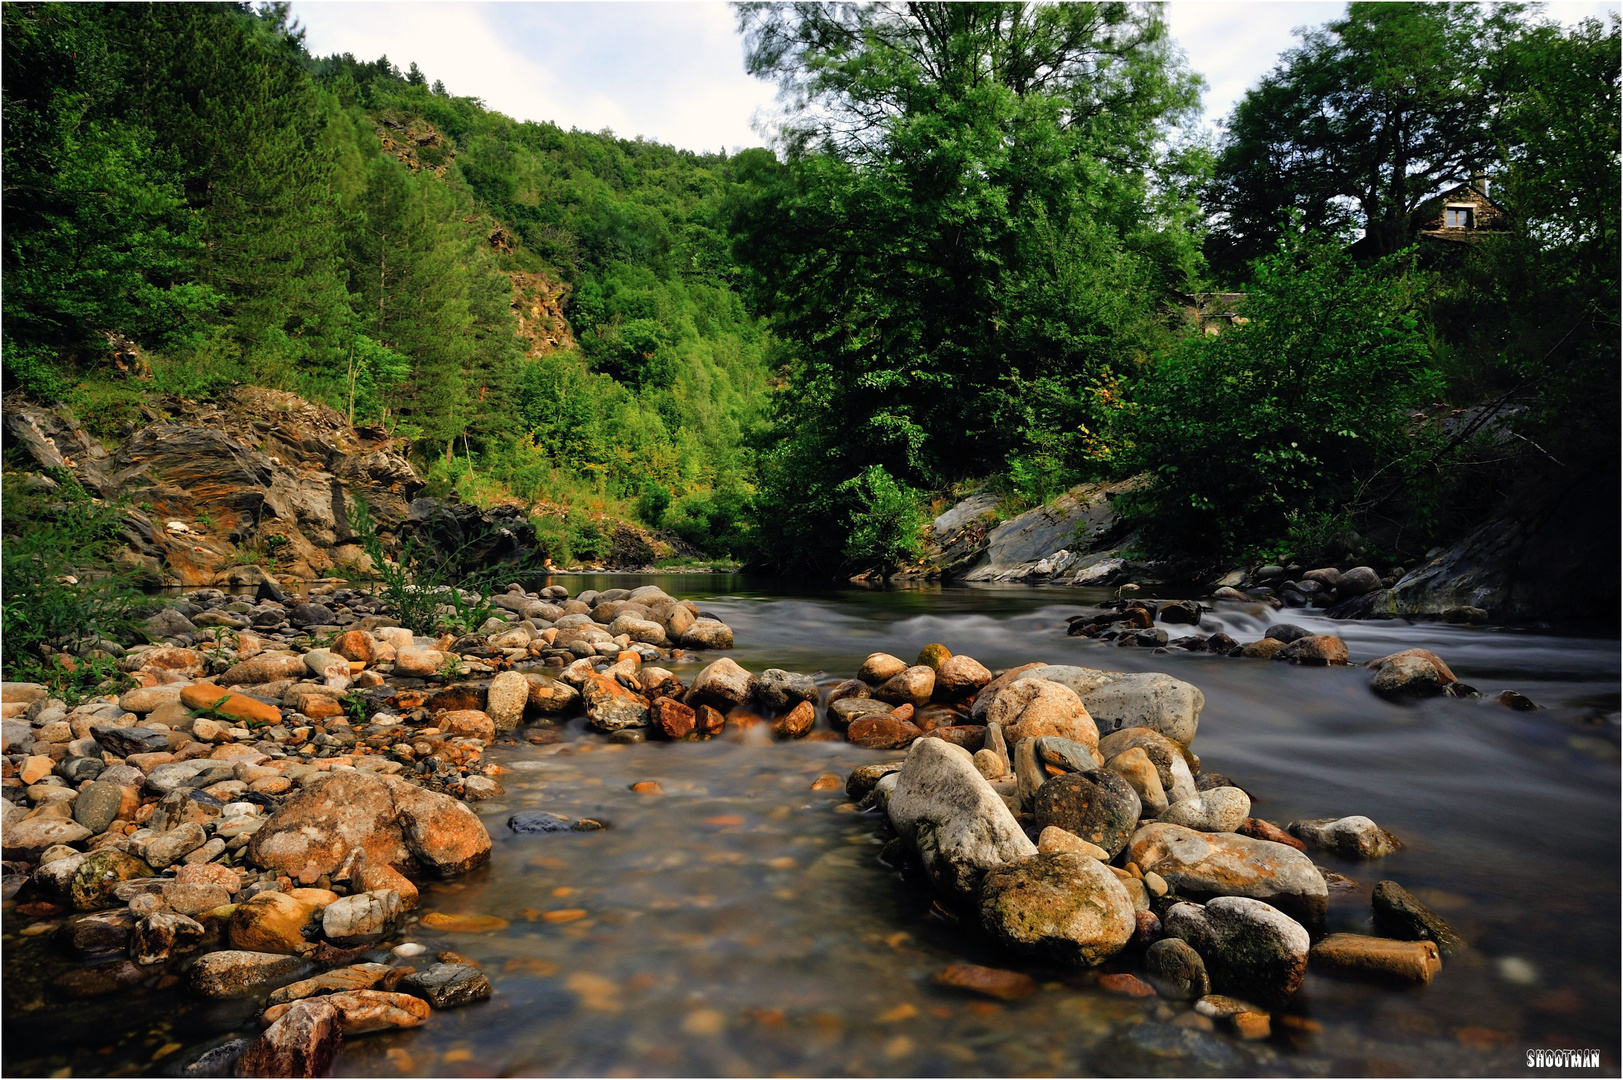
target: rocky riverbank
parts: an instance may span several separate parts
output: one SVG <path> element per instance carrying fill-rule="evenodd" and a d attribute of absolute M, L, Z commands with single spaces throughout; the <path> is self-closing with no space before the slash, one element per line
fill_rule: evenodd
<path fill-rule="evenodd" d="M 1109 968 L 1097 984 L 1108 993 L 1179 1002 L 1170 1025 L 1255 1040 L 1269 1036 L 1275 1017 L 1299 1025 L 1301 1017 L 1284 1014 L 1310 966 L 1329 975 L 1401 985 L 1427 984 L 1441 968 L 1442 958 L 1466 946 L 1455 932 L 1396 882 L 1382 881 L 1374 890 L 1373 917 L 1388 937 L 1321 932 L 1331 890 L 1357 886 L 1312 862 L 1312 849 L 1372 861 L 1401 848 L 1401 840 L 1360 815 L 1276 824 L 1251 815 L 1251 798 L 1234 780 L 1203 771 L 1192 746 L 1204 700 L 1198 689 L 1163 673 L 1127 674 L 1076 667 L 1031 664 L 1002 673 L 974 692 L 969 713 L 985 721 L 978 744 L 947 727 L 914 738 L 904 759 L 858 769 L 847 780 L 847 793 L 880 815 L 893 837 L 881 859 L 935 890 L 942 917 L 994 944 L 1015 965 Z M 1029 997 L 1037 987 L 1022 971 L 958 964 L 937 974 L 938 983 L 997 998 Z M 943 646 L 929 646 L 919 665 L 951 663 Z M 864 666 L 871 684 L 892 658 L 879 657 Z"/>
<path fill-rule="evenodd" d="M 215 1048 L 186 1066 L 190 1075 L 321 1075 L 347 1036 L 423 1024 L 432 1012 L 488 998 L 490 982 L 450 952 L 425 965 L 420 947 L 387 948 L 407 925 L 454 926 L 457 916 L 417 913 L 418 881 L 459 875 L 488 859 L 491 837 L 467 803 L 503 793 L 485 750 L 527 721 L 564 716 L 584 698 L 595 719 L 622 716 L 625 703 L 644 700 L 613 679 L 628 671 L 657 686 L 655 661 L 682 664 L 686 648 L 731 646 L 731 628 L 656 589 L 569 595 L 561 585 L 531 594 L 516 586 L 496 598 L 497 613 L 473 634 L 421 637 L 399 627 L 378 597 L 322 585 L 300 603 L 202 590 L 147 621 L 154 644 L 99 642 L 97 653 L 117 656 L 129 687 L 70 706 L 35 683 L 0 687 L 0 827 L 6 904 L 27 937 L 47 934 L 72 961 L 53 981 L 52 993 L 80 999 L 183 984 L 201 999 L 260 1001 L 264 1034 Z M 552 678 L 568 661 L 573 685 Z"/>
<path fill-rule="evenodd" d="M 90 495 L 118 506 L 120 544 L 114 561 L 152 583 L 193 587 L 307 581 L 350 573 L 368 576 L 373 567 L 351 520 L 358 502 L 365 501 L 386 552 L 393 556 L 407 540 L 432 547 L 466 548 L 462 562 L 480 567 L 542 559 L 527 521 L 532 513 L 569 519 L 570 509 L 554 505 L 481 507 L 426 496 L 424 483 L 407 457 L 408 443 L 379 427 L 353 427 L 335 410 L 285 392 L 245 385 L 204 403 L 176 397 L 155 398 L 124 422 L 117 438 L 98 439 L 68 407 L 6 403 L 0 428 L 23 487 L 49 495 L 69 476 Z M 593 524 L 608 540 L 599 567 L 646 568 L 657 558 L 696 553 L 631 523 L 597 515 Z"/>
<path fill-rule="evenodd" d="M 174 1047 L 188 1074 L 313 1074 L 328 1066 L 342 1039 L 432 1022 L 434 1013 L 491 995 L 490 979 L 458 953 L 424 950 L 416 935 L 497 926 L 467 914 L 420 910 L 417 884 L 464 872 L 488 856 L 492 839 L 464 803 L 503 796 L 499 747 L 518 739 L 551 744 L 572 716 L 612 743 L 657 739 L 836 740 L 883 753 L 845 778 L 846 810 L 880 831 L 882 864 L 938 898 L 934 916 L 961 935 L 961 960 L 938 969 L 936 983 L 982 999 L 1017 1000 L 1040 992 L 1033 971 L 1084 970 L 1102 992 L 1164 1002 L 1134 1036 L 1242 1068 L 1245 1042 L 1307 1023 L 1295 997 L 1306 971 L 1402 986 L 1430 982 L 1460 937 L 1394 880 L 1376 884 L 1369 912 L 1383 936 L 1324 933 L 1325 906 L 1352 882 L 1314 862 L 1314 853 L 1378 861 L 1404 842 L 1349 806 L 1324 806 L 1325 818 L 1268 822 L 1239 782 L 1205 770 L 1195 749 L 1205 695 L 1175 674 L 1032 663 L 998 671 L 937 644 L 911 660 L 875 652 L 847 680 L 742 664 L 689 651 L 731 645 L 732 629 L 654 588 L 575 595 L 555 587 L 499 594 L 496 615 L 473 633 L 424 639 L 398 629 L 379 598 L 353 590 L 318 591 L 302 604 L 201 591 L 148 625 L 160 643 L 114 647 L 138 687 L 69 708 L 37 687 L 5 686 L 4 840 L 11 932 L 51 938 L 62 960 L 50 996 L 126 995 L 163 985 L 202 999 L 250 1002 L 259 1028 L 221 1045 Z M 1160 623 L 1199 629 L 1201 604 L 1124 601 L 1082 618 L 1121 640 Z M 492 818 L 517 835 L 615 828 L 615 821 L 529 809 Z M 1416 658 L 1443 683 L 1446 663 L 1401 651 L 1371 670 L 1372 681 Z M 1333 635 L 1299 635 L 1278 649 L 1315 636 L 1322 663 L 1346 661 Z M 658 797 L 658 782 L 626 776 L 633 791 Z M 812 789 L 836 793 L 838 777 L 819 776 Z"/>

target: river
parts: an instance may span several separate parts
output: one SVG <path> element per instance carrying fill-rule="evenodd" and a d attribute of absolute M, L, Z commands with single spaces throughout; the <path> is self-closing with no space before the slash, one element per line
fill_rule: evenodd
<path fill-rule="evenodd" d="M 483 966 L 497 990 L 490 1002 L 435 1016 L 424 1029 L 351 1039 L 333 1070 L 340 1075 L 768 1076 L 1131 1075 L 1523 1075 L 1530 1048 L 1598 1049 L 1606 1075 L 1618 1073 L 1619 1051 L 1619 642 L 1615 639 L 1398 622 L 1336 623 L 1309 612 L 1222 605 L 1201 627 L 1251 641 L 1273 620 L 1342 635 L 1355 662 L 1407 647 L 1431 648 L 1487 696 L 1514 688 L 1544 707 L 1522 714 L 1484 700 L 1389 704 L 1368 690 L 1368 673 L 1131 648 L 1064 636 L 1065 616 L 1091 609 L 1108 591 L 1008 586 L 814 590 L 720 575 L 555 578 L 572 592 L 655 583 L 732 625 L 740 664 L 812 672 L 822 684 L 849 677 L 874 650 L 911 658 L 932 641 L 998 668 L 1034 661 L 1168 673 L 1199 686 L 1207 699 L 1194 746 L 1206 770 L 1226 773 L 1253 796 L 1253 813 L 1281 825 L 1295 818 L 1366 814 L 1402 838 L 1405 850 L 1368 864 L 1315 853 L 1315 861 L 1357 883 L 1333 892 L 1326 929 L 1372 933 L 1368 894 L 1378 880 L 1395 879 L 1443 915 L 1473 944 L 1423 989 L 1376 986 L 1313 975 L 1264 1042 L 1185 1033 L 1182 1005 L 1109 996 L 1094 985 L 1098 973 L 1033 968 L 991 948 L 974 927 L 954 924 L 878 859 L 886 827 L 813 780 L 900 755 L 832 741 L 771 742 L 765 726 L 702 743 L 611 745 L 573 719 L 549 742 L 494 747 L 507 795 L 478 807 L 495 841 L 490 865 L 456 881 L 424 886 L 420 911 L 495 915 L 509 925 L 485 934 L 408 931 L 405 938 L 465 955 Z M 174 1041 L 189 1047 L 251 1019 L 247 1004 L 203 1007 L 174 991 L 53 1011 L 50 1023 L 6 1009 L 7 1074 L 66 1061 L 75 1074 L 165 1070 L 149 1056 Z M 1040 993 L 1016 1004 L 977 999 L 932 984 L 932 974 L 956 961 L 1018 968 L 1038 977 Z M 504 826 L 510 814 L 531 808 L 602 821 L 603 832 L 519 836 Z M 639 781 L 655 781 L 662 794 L 631 792 Z"/>

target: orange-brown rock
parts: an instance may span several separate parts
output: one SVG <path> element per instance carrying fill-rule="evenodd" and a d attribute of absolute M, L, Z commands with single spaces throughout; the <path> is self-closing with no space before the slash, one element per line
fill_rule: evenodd
<path fill-rule="evenodd" d="M 1263 819 L 1247 817 L 1235 831 L 1239 834 L 1253 838 L 1283 844 L 1305 852 L 1307 848 L 1303 842 L 1288 832 Z"/>
<path fill-rule="evenodd" d="M 1345 644 L 1338 636 L 1327 634 L 1303 636 L 1287 644 L 1273 655 L 1274 660 L 1309 666 L 1340 666 L 1348 663 L 1348 652 Z"/>
<path fill-rule="evenodd" d="M 983 721 L 993 702 L 1004 687 L 1008 686 L 1026 672 L 1046 665 L 1039 662 L 1033 662 L 1007 670 L 993 679 L 976 694 L 972 706 L 972 718 L 978 721 Z"/>
<path fill-rule="evenodd" d="M 181 692 L 181 702 L 190 708 L 200 710 L 212 710 L 224 716 L 239 720 L 270 724 L 280 723 L 281 717 L 280 709 L 273 705 L 245 695 L 226 691 L 220 687 L 205 683 L 194 683 L 183 688 Z"/>
<path fill-rule="evenodd" d="M 1081 744 L 1092 750 L 1098 748 L 1099 736 L 1097 727 L 1076 693 L 1068 687 L 1045 679 L 1033 678 L 1015 681 L 1000 691 L 986 713 L 986 721 L 1001 723 L 1005 738 L 1011 747 L 1023 739 L 1044 736 L 1058 736 Z"/>
<path fill-rule="evenodd" d="M 353 990 L 327 995 L 318 999 L 331 1005 L 337 1010 L 342 1031 L 347 1036 L 385 1030 L 421 1026 L 428 1018 L 432 1010 L 426 1001 L 406 994 L 375 990 Z M 272 1006 L 261 1016 L 261 1023 L 270 1027 L 303 1001 Z"/>
<path fill-rule="evenodd" d="M 591 726 L 600 731 L 611 732 L 627 728 L 644 726 L 648 721 L 649 701 L 624 687 L 613 678 L 594 672 L 586 675 L 581 687 L 581 692 Z"/>
<path fill-rule="evenodd" d="M 171 647 L 159 647 L 139 654 L 139 670 L 148 671 L 165 671 L 177 673 L 192 678 L 200 677 L 207 672 L 207 660 L 202 653 L 192 649 Z"/>
<path fill-rule="evenodd" d="M 953 700 L 967 697 L 977 692 L 992 680 L 990 671 L 973 658 L 965 655 L 954 655 L 942 661 L 936 671 L 936 695 L 944 699 Z"/>
<path fill-rule="evenodd" d="M 388 866 L 404 870 L 417 869 L 441 877 L 458 874 L 488 859 L 491 840 L 476 814 L 455 799 L 396 778 L 358 772 L 338 772 L 308 786 L 277 810 L 254 835 L 248 847 L 249 859 L 255 866 L 297 876 L 314 867 L 316 875 L 336 871 L 355 847 L 365 848 L 368 866 Z"/>
<path fill-rule="evenodd" d="M 971 964 L 954 964 L 936 973 L 932 980 L 939 985 L 965 990 L 1006 1001 L 1024 1000 L 1037 994 L 1038 985 L 1032 977 L 1022 973 Z"/>
<path fill-rule="evenodd" d="M 801 701 L 788 713 L 776 719 L 773 723 L 773 732 L 777 737 L 788 739 L 801 737 L 810 731 L 815 721 L 815 707 L 808 701 Z"/>
<path fill-rule="evenodd" d="M 365 630 L 349 630 L 342 635 L 333 647 L 333 651 L 347 660 L 370 663 L 375 659 L 374 640 Z"/>
<path fill-rule="evenodd" d="M 726 720 L 725 716 L 715 707 L 708 705 L 700 705 L 695 712 L 695 730 L 699 735 L 712 736 L 718 734 L 723 730 Z"/>
<path fill-rule="evenodd" d="M 865 716 L 853 721 L 847 730 L 847 741 L 866 747 L 877 749 L 903 749 L 925 734 L 907 720 L 901 720 L 889 714 Z"/>
<path fill-rule="evenodd" d="M 403 910 L 414 910 L 419 903 L 420 893 L 416 885 L 393 867 L 387 866 L 365 866 L 360 870 L 359 883 L 364 891 L 387 890 L 391 889 L 399 894 Z"/>
<path fill-rule="evenodd" d="M 483 711 L 468 709 L 449 711 L 440 713 L 433 719 L 443 732 L 450 736 L 482 739 L 488 742 L 494 738 L 495 728 L 493 720 Z"/>
<path fill-rule="evenodd" d="M 651 705 L 650 712 L 654 723 L 671 739 L 682 739 L 694 733 L 697 721 L 695 710 L 685 704 L 670 697 L 655 698 Z"/>

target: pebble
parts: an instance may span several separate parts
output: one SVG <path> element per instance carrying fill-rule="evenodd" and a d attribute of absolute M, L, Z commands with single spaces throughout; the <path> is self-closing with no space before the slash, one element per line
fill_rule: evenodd
<path fill-rule="evenodd" d="M 971 964 L 955 964 L 936 972 L 932 980 L 938 985 L 964 990 L 1005 1001 L 1025 1000 L 1037 994 L 1038 985 L 1032 977 L 1022 973 Z"/>

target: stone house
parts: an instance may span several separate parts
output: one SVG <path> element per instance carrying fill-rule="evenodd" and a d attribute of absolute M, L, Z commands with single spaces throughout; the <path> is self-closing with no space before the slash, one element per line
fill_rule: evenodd
<path fill-rule="evenodd" d="M 1423 203 L 1415 215 L 1419 222 L 1417 232 L 1420 236 L 1448 242 L 1474 242 L 1508 227 L 1505 209 L 1488 196 L 1486 174 L 1476 173 L 1468 183 L 1462 183 Z"/>

